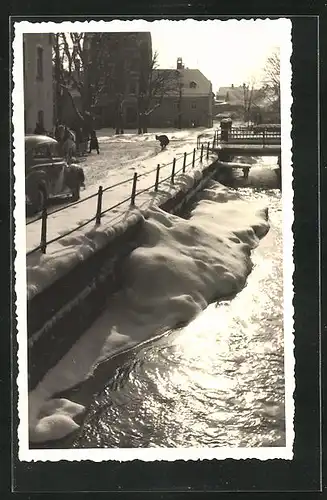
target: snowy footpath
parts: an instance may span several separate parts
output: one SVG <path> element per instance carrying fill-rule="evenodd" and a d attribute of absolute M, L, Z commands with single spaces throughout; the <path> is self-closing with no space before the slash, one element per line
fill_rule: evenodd
<path fill-rule="evenodd" d="M 199 161 L 200 151 L 196 151 L 196 159 L 194 169 L 192 169 L 193 150 L 196 146 L 196 138 L 199 133 L 204 134 L 204 140 L 210 141 L 214 133 L 214 129 L 196 129 L 180 131 L 166 131 L 170 141 L 168 148 L 162 152 L 159 143 L 155 139 L 156 129 L 144 135 L 128 133 L 119 136 L 113 135 L 113 129 L 103 129 L 98 132 L 100 155 L 93 152 L 80 162 L 84 169 L 86 188 L 81 194 L 81 201 L 74 204 L 64 203 L 50 207 L 47 223 L 47 242 L 60 238 L 47 246 L 45 255 L 38 250 L 28 254 L 40 245 L 41 220 L 27 219 L 26 233 L 27 271 L 27 293 L 28 299 L 39 293 L 80 261 L 85 259 L 92 253 L 100 248 L 114 235 L 116 226 L 130 223 L 152 204 L 159 204 L 177 191 L 188 187 L 199 172 L 212 161 L 213 155 L 207 161 L 205 153 L 203 163 Z M 101 224 L 97 226 L 94 219 L 97 207 L 97 194 L 100 184 L 103 189 Z M 138 173 L 137 194 L 134 208 L 130 203 L 134 172 Z M 156 177 L 156 168 L 160 164 L 160 184 L 157 194 L 153 188 Z M 172 168 L 171 162 L 176 158 L 176 178 L 173 185 L 170 180 Z M 185 152 L 187 153 L 186 174 L 181 173 Z"/>

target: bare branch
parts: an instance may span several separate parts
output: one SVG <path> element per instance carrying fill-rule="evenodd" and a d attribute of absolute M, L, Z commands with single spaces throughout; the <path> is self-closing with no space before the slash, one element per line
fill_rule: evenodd
<path fill-rule="evenodd" d="M 280 52 L 277 48 L 267 59 L 266 64 L 264 68 L 264 87 L 268 93 L 268 91 L 273 95 L 274 95 L 276 100 L 280 98 Z"/>

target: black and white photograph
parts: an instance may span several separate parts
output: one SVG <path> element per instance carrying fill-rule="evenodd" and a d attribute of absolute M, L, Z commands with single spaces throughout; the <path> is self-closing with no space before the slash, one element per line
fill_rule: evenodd
<path fill-rule="evenodd" d="M 73 22 L 15 22 L 13 44 L 13 131 L 15 190 L 15 290 L 17 301 L 19 459 L 25 461 L 138 460 L 261 459 L 292 459 L 294 435 L 293 272 L 293 168 L 292 163 L 291 20 L 286 18 L 209 20 L 144 20 Z"/>

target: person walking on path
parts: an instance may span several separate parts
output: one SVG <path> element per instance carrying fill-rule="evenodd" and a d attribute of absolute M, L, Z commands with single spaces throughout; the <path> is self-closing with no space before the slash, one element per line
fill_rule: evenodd
<path fill-rule="evenodd" d="M 96 135 L 96 131 L 94 130 L 92 130 L 90 136 L 90 141 L 89 154 L 94 148 L 97 152 L 98 155 L 99 153 L 99 147 L 98 140 Z"/>

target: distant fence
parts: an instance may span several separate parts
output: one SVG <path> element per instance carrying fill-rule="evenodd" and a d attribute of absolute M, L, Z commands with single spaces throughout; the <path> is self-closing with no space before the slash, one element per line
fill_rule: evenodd
<path fill-rule="evenodd" d="M 42 213 L 39 217 L 27 222 L 27 225 L 34 223 L 41 220 L 41 225 L 40 244 L 36 247 L 29 251 L 26 255 L 30 255 L 40 250 L 44 255 L 49 245 L 73 233 L 94 221 L 96 225 L 100 225 L 102 216 L 120 206 L 128 203 L 131 207 L 135 206 L 137 196 L 152 189 L 157 193 L 159 185 L 169 180 L 173 185 L 177 174 L 185 173 L 188 168 L 193 168 L 198 160 L 202 163 L 204 156 L 209 157 L 211 143 L 209 142 L 200 144 L 200 153 L 196 156 L 196 149 L 188 153 L 185 153 L 171 162 L 163 165 L 158 164 L 156 168 L 139 175 L 135 172 L 133 177 L 124 180 L 115 184 L 105 187 L 99 186 L 97 192 L 75 202 L 48 213 L 48 208 L 46 204 L 43 208 Z M 70 209 L 73 206 L 82 203 L 92 198 L 95 198 L 96 204 L 94 216 L 72 229 L 61 235 L 47 241 L 47 232 L 48 220 L 55 214 L 61 211 Z M 131 195 L 110 207 L 104 208 L 102 203 L 103 197 L 103 193 L 127 183 L 131 184 Z M 155 171 L 155 182 L 147 187 L 137 191 L 137 183 L 140 178 L 148 176 Z M 170 174 L 160 179 L 161 172 L 171 166 Z M 177 163 L 182 161 L 182 166 L 177 169 Z M 191 156 L 191 160 L 187 162 L 187 158 Z"/>

